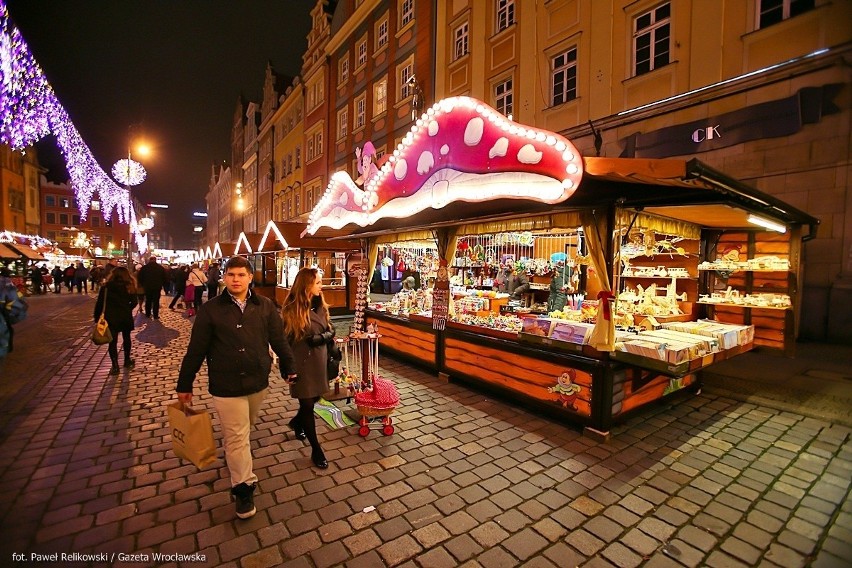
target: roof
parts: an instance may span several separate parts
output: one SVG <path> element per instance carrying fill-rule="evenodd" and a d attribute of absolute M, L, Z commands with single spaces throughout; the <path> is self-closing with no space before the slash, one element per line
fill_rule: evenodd
<path fill-rule="evenodd" d="M 396 232 L 402 229 L 430 229 L 484 219 L 508 219 L 563 210 L 602 207 L 617 203 L 624 208 L 640 210 L 710 228 L 755 228 L 747 220 L 749 214 L 755 214 L 788 225 L 807 225 L 809 229 L 804 239 L 814 238 L 819 220 L 779 199 L 751 187 L 696 160 L 585 157 L 582 182 L 572 196 L 559 204 L 552 205 L 509 199 L 501 199 L 475 204 L 463 202 L 451 203 L 440 209 L 426 209 L 406 219 L 380 219 L 372 225 L 352 228 L 352 237 L 367 237 Z"/>
<path fill-rule="evenodd" d="M 46 260 L 41 254 L 27 245 L 4 243 L 3 244 L 8 248 L 19 253 L 13 256 L 18 257 L 23 256 L 29 260 L 38 261 L 42 261 Z"/>
<path fill-rule="evenodd" d="M 15 250 L 10 247 L 5 245 L 4 243 L 0 243 L 0 258 L 5 259 L 16 259 L 22 255 Z"/>

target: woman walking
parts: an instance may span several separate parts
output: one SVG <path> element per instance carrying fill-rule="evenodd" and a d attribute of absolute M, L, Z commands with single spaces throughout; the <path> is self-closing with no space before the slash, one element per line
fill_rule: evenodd
<path fill-rule="evenodd" d="M 198 263 L 193 263 L 190 271 L 187 277 L 186 284 L 187 287 L 192 286 L 194 287 L 194 295 L 192 299 L 192 305 L 188 306 L 190 309 L 190 315 L 194 315 L 201 306 L 203 293 L 207 282 L 207 276 L 199 267 Z"/>
<path fill-rule="evenodd" d="M 318 468 L 323 469 L 329 467 L 317 437 L 314 413 L 314 405 L 328 389 L 327 365 L 328 357 L 327 347 L 334 341 L 334 328 L 331 323 L 328 307 L 322 294 L 322 280 L 316 268 L 303 268 L 298 273 L 282 310 L 284 330 L 292 349 L 296 363 L 297 378 L 290 386 L 291 396 L 299 400 L 299 411 L 289 424 L 299 440 L 309 439 L 312 449 L 311 459 Z"/>
<path fill-rule="evenodd" d="M 94 320 L 97 321 L 103 311 L 113 338 L 107 347 L 112 364 L 110 374 L 115 376 L 119 373 L 117 344 L 119 331 L 122 336 L 124 359 L 124 367 L 129 369 L 134 367 L 135 361 L 130 357 L 131 351 L 131 331 L 134 327 L 133 310 L 136 305 L 136 291 L 137 285 L 133 277 L 125 267 L 116 267 L 111 272 L 99 292 L 94 311 Z"/>

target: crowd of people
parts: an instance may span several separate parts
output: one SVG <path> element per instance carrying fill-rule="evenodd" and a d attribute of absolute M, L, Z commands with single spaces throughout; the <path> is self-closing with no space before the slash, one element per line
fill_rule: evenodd
<path fill-rule="evenodd" d="M 161 293 L 174 294 L 169 309 L 176 309 L 182 297 L 189 316 L 195 316 L 187 350 L 181 364 L 175 389 L 180 403 L 190 405 L 193 399 L 193 384 L 202 364 L 207 363 L 207 385 L 222 429 L 225 458 L 238 517 L 244 519 L 256 514 L 253 496 L 259 479 L 253 471 L 250 435 L 270 388 L 269 379 L 273 364 L 272 351 L 277 355 L 280 374 L 288 383 L 291 397 L 298 401 L 298 411 L 288 424 L 295 438 L 310 443 L 313 466 L 322 469 L 329 467 L 317 434 L 314 405 L 328 389 L 328 348 L 334 341 L 335 332 L 322 291 L 322 273 L 315 268 L 303 268 L 299 272 L 280 312 L 272 300 L 254 292 L 252 288 L 253 268 L 247 259 L 235 255 L 227 261 L 221 273 L 218 264 L 179 266 L 163 265 L 154 257 L 131 271 L 111 260 L 104 266 L 96 266 L 77 273 L 83 263 L 63 269 L 55 267 L 56 281 L 83 294 L 90 290 L 98 292 L 92 315 L 95 322 L 103 315 L 111 334 L 108 349 L 111 376 L 120 374 L 118 338 L 122 338 L 123 365 L 127 370 L 135 367 L 131 342 L 135 310 L 149 318 L 158 319 Z M 0 274 L 0 288 L 14 289 L 7 271 Z M 42 294 L 43 279 L 33 277 L 33 283 Z M 202 301 L 205 289 L 208 293 L 207 302 Z M 32 269 L 42 275 L 40 267 Z"/>

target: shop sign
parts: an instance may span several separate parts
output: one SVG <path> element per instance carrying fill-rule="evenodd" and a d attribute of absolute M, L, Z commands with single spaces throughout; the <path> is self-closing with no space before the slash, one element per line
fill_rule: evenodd
<path fill-rule="evenodd" d="M 699 153 L 731 146 L 753 140 L 788 136 L 796 133 L 806 124 L 818 123 L 824 115 L 839 113 L 840 109 L 832 100 L 839 92 L 842 84 L 829 84 L 824 86 L 803 88 L 791 97 L 754 105 L 729 113 L 645 133 L 636 133 L 622 140 L 624 147 L 621 157 L 661 158 Z"/>
<path fill-rule="evenodd" d="M 439 268 L 437 272 L 437 276 L 433 290 L 432 314 L 433 322 L 433 329 L 444 331 L 449 314 L 449 303 L 450 299 L 449 286 L 449 279 L 446 260 L 441 259 Z"/>

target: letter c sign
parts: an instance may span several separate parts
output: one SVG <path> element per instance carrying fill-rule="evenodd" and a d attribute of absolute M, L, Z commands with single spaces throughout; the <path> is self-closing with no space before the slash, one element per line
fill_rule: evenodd
<path fill-rule="evenodd" d="M 184 433 L 180 430 L 176 428 L 174 428 L 172 434 L 173 438 L 177 440 L 179 443 L 184 444 L 185 442 L 184 437 Z"/>
<path fill-rule="evenodd" d="M 702 142 L 705 140 L 711 140 L 715 138 L 721 138 L 721 135 L 719 131 L 719 125 L 715 125 L 697 129 L 693 131 L 691 138 L 693 142 L 698 143 Z"/>

